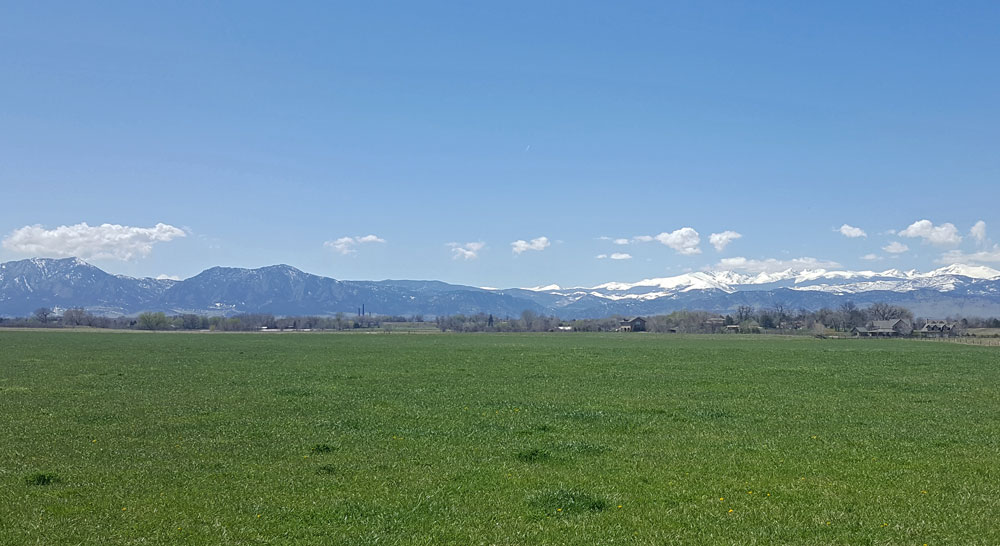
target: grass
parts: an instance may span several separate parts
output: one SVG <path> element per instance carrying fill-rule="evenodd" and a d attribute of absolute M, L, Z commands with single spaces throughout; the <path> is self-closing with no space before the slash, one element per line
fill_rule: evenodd
<path fill-rule="evenodd" d="M 88 332 L 0 332 L 0 544 L 995 544 L 1000 543 L 1000 470 L 1000 352 L 996 348 L 904 341 L 786 339 L 760 336 L 548 335 L 207 335 Z"/>

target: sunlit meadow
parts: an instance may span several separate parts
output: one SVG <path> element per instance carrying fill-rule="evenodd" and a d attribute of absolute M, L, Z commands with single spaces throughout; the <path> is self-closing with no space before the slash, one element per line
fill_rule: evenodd
<path fill-rule="evenodd" d="M 836 340 L 631 334 L 167 334 L 0 331 L 0 544 L 1000 544 L 1000 352 L 995 348 L 894 340 Z"/>

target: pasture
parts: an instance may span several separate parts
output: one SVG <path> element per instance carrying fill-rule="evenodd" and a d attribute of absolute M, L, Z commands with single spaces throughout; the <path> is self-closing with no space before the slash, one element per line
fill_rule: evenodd
<path fill-rule="evenodd" d="M 997 348 L 892 340 L 826 340 L 765 337 L 578 334 L 154 334 L 99 332 L 0 332 L 0 544 L 1000 544 L 1000 352 Z"/>

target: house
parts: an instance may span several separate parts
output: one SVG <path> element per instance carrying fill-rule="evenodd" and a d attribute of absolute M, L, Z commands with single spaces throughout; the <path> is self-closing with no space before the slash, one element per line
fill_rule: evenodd
<path fill-rule="evenodd" d="M 725 326 L 725 318 L 720 316 L 716 317 L 711 317 L 706 320 L 704 324 L 705 327 L 708 331 L 713 333 L 718 331 Z"/>
<path fill-rule="evenodd" d="M 909 321 L 902 319 L 892 319 L 888 320 L 876 320 L 869 322 L 865 328 L 866 334 L 859 333 L 855 335 L 866 335 L 872 337 L 884 337 L 907 336 L 911 334 L 913 329 Z"/>
<path fill-rule="evenodd" d="M 851 333 L 854 336 L 861 337 L 865 337 L 869 336 L 869 332 L 867 328 L 861 326 L 852 328 Z"/>
<path fill-rule="evenodd" d="M 728 325 L 723 329 L 727 333 L 740 333 L 741 326 L 737 325 Z"/>
<path fill-rule="evenodd" d="M 960 328 L 957 323 L 944 321 L 929 321 L 919 331 L 920 334 L 925 337 L 954 337 L 961 334 L 959 333 Z"/>
<path fill-rule="evenodd" d="M 635 317 L 630 319 L 624 319 L 619 322 L 618 331 L 625 332 L 641 332 L 646 330 L 646 320 L 641 317 Z"/>

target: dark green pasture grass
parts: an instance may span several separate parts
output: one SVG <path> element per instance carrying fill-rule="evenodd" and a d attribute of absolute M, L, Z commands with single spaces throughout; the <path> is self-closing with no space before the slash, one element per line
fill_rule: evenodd
<path fill-rule="evenodd" d="M 0 544 L 1000 544 L 1000 352 L 996 348 L 900 341 L 622 335 L 338 335 L 334 334 L 238 335 L 39 332 L 0 332 Z"/>

